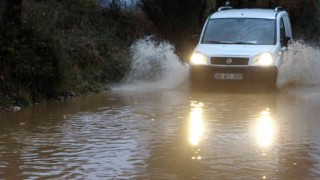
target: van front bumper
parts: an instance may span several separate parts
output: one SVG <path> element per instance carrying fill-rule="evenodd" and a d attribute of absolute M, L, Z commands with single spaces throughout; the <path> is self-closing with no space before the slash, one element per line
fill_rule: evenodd
<path fill-rule="evenodd" d="M 268 67 L 261 66 L 234 67 L 214 66 L 196 65 L 190 65 L 190 79 L 193 84 L 205 84 L 217 82 L 238 83 L 243 83 L 247 82 L 252 83 L 260 83 L 275 84 L 278 72 L 278 68 L 275 66 L 266 66 Z"/>

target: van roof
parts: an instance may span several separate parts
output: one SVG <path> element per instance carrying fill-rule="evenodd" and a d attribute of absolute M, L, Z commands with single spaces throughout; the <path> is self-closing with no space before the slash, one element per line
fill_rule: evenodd
<path fill-rule="evenodd" d="M 256 18 L 271 19 L 275 19 L 278 12 L 273 9 L 230 9 L 226 10 L 218 11 L 211 15 L 210 19 L 217 18 Z"/>

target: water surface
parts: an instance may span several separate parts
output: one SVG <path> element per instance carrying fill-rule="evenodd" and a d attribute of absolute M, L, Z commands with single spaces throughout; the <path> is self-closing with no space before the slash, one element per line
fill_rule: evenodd
<path fill-rule="evenodd" d="M 116 91 L 80 98 L 71 102 L 40 105 L 15 113 L 1 113 L 0 118 L 0 179 L 107 179 L 291 179 L 315 179 L 320 177 L 320 126 L 320 92 L 318 88 L 297 87 L 291 89 L 268 93 L 264 92 L 249 93 L 243 92 L 212 92 L 166 91 L 140 92 Z"/>

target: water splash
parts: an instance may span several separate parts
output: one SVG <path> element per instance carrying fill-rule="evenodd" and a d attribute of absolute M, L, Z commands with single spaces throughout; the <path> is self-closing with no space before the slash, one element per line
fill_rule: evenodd
<path fill-rule="evenodd" d="M 309 45 L 302 41 L 295 41 L 289 45 L 289 50 L 284 59 L 284 63 L 279 70 L 279 74 L 277 84 L 278 88 L 283 88 L 291 86 L 320 86 L 320 49 Z"/>
<path fill-rule="evenodd" d="M 121 84 L 113 88 L 114 90 L 139 91 L 168 90 L 183 86 L 188 87 L 189 67 L 187 64 L 183 64 L 175 53 L 175 49 L 173 45 L 164 41 L 157 41 L 152 35 L 138 40 L 130 47 L 132 59 L 131 69 Z M 300 40 L 292 42 L 289 46 L 289 51 L 285 54 L 284 63 L 279 70 L 277 85 L 279 89 L 282 89 L 290 87 L 316 86 L 320 87 L 320 49 L 310 45 Z"/>
<path fill-rule="evenodd" d="M 178 56 L 174 53 L 175 49 L 173 45 L 167 42 L 157 41 L 153 36 L 149 36 L 138 40 L 130 47 L 132 58 L 131 70 L 125 78 L 120 86 L 113 88 L 115 89 L 139 91 L 144 90 L 144 91 L 162 89 L 167 90 L 176 88 L 187 83 L 189 68 L 187 64 L 182 64 Z"/>

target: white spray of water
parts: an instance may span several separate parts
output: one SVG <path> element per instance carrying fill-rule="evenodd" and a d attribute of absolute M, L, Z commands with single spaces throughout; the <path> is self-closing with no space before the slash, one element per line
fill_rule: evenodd
<path fill-rule="evenodd" d="M 151 36 L 149 36 L 136 41 L 130 48 L 132 57 L 131 69 L 121 85 L 112 89 L 121 90 L 143 91 L 158 90 L 167 90 L 176 88 L 186 83 L 187 82 L 189 69 L 188 65 L 181 63 L 178 56 L 174 53 L 175 49 L 173 45 L 167 42 L 160 42 L 156 40 Z"/>
<path fill-rule="evenodd" d="M 295 41 L 289 46 L 289 50 L 286 55 L 284 59 L 284 63 L 279 70 L 279 74 L 277 84 L 278 88 L 282 88 L 290 86 L 320 86 L 320 52 L 319 48 L 316 48 L 308 45 L 302 41 Z"/>

